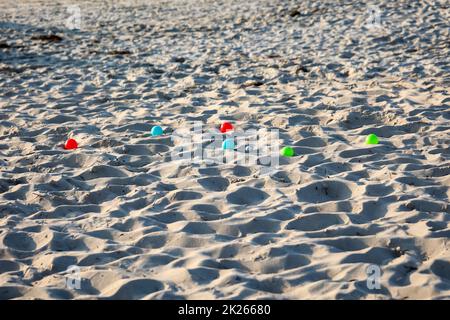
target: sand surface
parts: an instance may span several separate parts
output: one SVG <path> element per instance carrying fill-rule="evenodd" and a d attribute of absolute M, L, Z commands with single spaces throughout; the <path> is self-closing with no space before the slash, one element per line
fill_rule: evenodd
<path fill-rule="evenodd" d="M 376 17 L 366 3 L 347 1 L 147 1 L 3 1 L 0 5 L 0 299 L 388 299 L 450 299 L 450 198 L 449 123 L 450 118 L 449 5 L 447 1 L 375 1 L 381 15 Z M 293 146 L 297 156 L 280 159 L 280 166 L 272 175 L 261 175 L 257 165 L 180 163 L 170 159 L 176 145 L 169 134 L 195 120 L 215 129 L 226 119 L 242 130 L 263 128 L 280 130 L 280 144 Z M 81 10 L 81 27 L 73 30 L 66 21 L 70 4 Z M 368 267 L 381 270 L 380 289 L 368 287 Z M 77 266 L 81 283 L 80 289 L 68 286 L 69 267 Z M 66 138 L 75 137 L 81 146 L 76 150 L 62 150 Z M 379 135 L 379 145 L 366 145 L 363 140 L 369 132 Z M 161 125 L 166 131 L 162 137 L 150 137 L 152 125 Z"/>

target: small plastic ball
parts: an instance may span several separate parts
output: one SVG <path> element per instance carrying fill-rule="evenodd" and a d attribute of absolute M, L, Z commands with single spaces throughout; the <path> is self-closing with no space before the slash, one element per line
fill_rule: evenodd
<path fill-rule="evenodd" d="M 220 125 L 220 130 L 222 133 L 226 133 L 226 132 L 234 130 L 233 129 L 233 125 L 231 123 L 227 122 L 223 122 L 221 126 Z"/>
<path fill-rule="evenodd" d="M 78 142 L 77 144 L 76 140 L 72 139 L 68 139 L 65 144 L 64 147 L 64 149 L 69 150 L 78 148 Z"/>
<path fill-rule="evenodd" d="M 157 136 L 162 135 L 164 131 L 163 131 L 162 127 L 158 126 L 153 126 L 151 130 L 151 135 L 153 136 Z"/>
<path fill-rule="evenodd" d="M 235 148 L 235 144 L 233 139 L 227 139 L 223 141 L 222 145 L 222 149 L 227 150 L 233 149 Z"/>
<path fill-rule="evenodd" d="M 285 146 L 287 147 L 283 147 L 280 152 L 281 155 L 287 157 L 291 157 L 295 155 L 294 149 L 291 147 Z"/>
<path fill-rule="evenodd" d="M 378 137 L 374 134 L 369 134 L 366 138 L 366 144 L 372 144 L 370 145 L 377 144 L 379 143 L 379 141 Z"/>

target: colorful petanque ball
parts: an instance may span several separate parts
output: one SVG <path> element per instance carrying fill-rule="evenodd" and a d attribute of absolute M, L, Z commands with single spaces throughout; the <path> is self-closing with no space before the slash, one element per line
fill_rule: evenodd
<path fill-rule="evenodd" d="M 294 156 L 295 152 L 294 154 L 294 149 L 291 147 L 285 146 L 287 147 L 283 147 L 280 152 L 281 155 L 286 157 L 290 157 Z"/>
<path fill-rule="evenodd" d="M 372 144 L 370 145 L 377 144 L 379 143 L 378 137 L 374 134 L 369 134 L 366 138 L 366 139 L 365 143 L 368 144 Z"/>
<path fill-rule="evenodd" d="M 220 130 L 222 133 L 226 133 L 226 132 L 234 130 L 233 129 L 233 125 L 231 123 L 227 122 L 223 122 L 221 126 L 220 125 Z"/>
<path fill-rule="evenodd" d="M 223 141 L 222 145 L 222 149 L 226 150 L 230 150 L 231 148 L 231 150 L 235 148 L 235 144 L 233 139 L 227 139 Z"/>
<path fill-rule="evenodd" d="M 163 134 L 163 130 L 162 127 L 158 126 L 153 126 L 151 130 L 151 135 L 154 136 L 158 136 Z"/>
<path fill-rule="evenodd" d="M 68 150 L 75 149 L 78 147 L 78 142 L 77 144 L 76 140 L 72 139 L 68 139 L 65 144 L 64 147 L 64 149 Z"/>

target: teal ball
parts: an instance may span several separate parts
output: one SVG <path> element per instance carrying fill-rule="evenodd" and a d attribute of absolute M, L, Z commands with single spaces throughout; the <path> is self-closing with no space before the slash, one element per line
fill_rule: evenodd
<path fill-rule="evenodd" d="M 235 148 L 235 144 L 233 139 L 227 139 L 223 141 L 222 145 L 222 149 L 226 150 L 230 150 L 231 148 L 231 150 Z"/>
<path fill-rule="evenodd" d="M 158 126 L 153 126 L 151 130 L 151 135 L 154 136 L 158 136 L 163 134 L 163 130 L 162 127 Z"/>

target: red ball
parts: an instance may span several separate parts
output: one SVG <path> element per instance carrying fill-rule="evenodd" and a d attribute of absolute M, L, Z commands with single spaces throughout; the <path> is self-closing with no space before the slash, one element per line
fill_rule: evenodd
<path fill-rule="evenodd" d="M 233 125 L 231 123 L 227 122 L 223 122 L 220 128 L 220 130 L 222 133 L 226 133 L 225 132 L 233 130 Z"/>
<path fill-rule="evenodd" d="M 65 144 L 64 149 L 68 150 L 72 149 L 76 149 L 78 146 L 78 142 L 77 144 L 76 140 L 72 139 L 68 139 Z"/>

